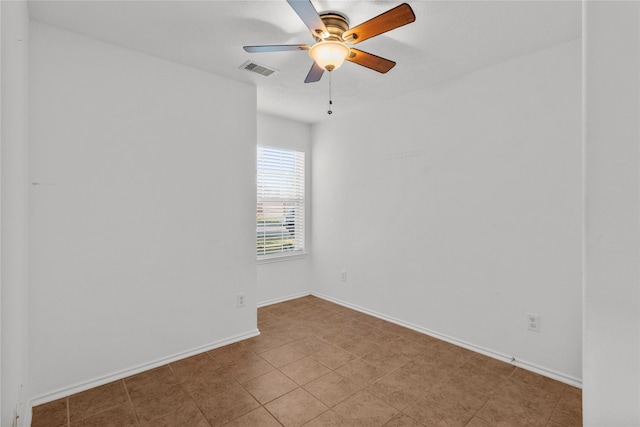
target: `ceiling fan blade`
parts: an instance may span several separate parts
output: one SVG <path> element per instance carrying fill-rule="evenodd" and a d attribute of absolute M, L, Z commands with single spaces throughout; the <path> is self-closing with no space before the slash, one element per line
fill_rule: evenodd
<path fill-rule="evenodd" d="M 411 23 L 415 21 L 415 14 L 408 4 L 404 3 L 344 32 L 342 36 L 349 44 L 354 44 L 402 26 Z"/>
<path fill-rule="evenodd" d="M 318 66 L 316 62 L 314 61 L 312 66 L 306 78 L 305 79 L 304 83 L 309 83 L 316 82 L 320 80 L 325 70 L 319 66 Z"/>
<path fill-rule="evenodd" d="M 287 0 L 288 3 L 294 10 L 309 29 L 313 36 L 327 37 L 329 33 L 326 27 L 312 3 L 308 0 Z"/>
<path fill-rule="evenodd" d="M 244 46 L 243 49 L 247 52 L 253 53 L 262 52 L 292 51 L 303 50 L 307 50 L 311 48 L 305 44 L 300 44 L 298 45 L 270 45 L 248 46 Z"/>
<path fill-rule="evenodd" d="M 346 59 L 346 60 L 382 73 L 386 73 L 387 72 L 396 65 L 396 62 L 359 50 L 351 47 L 351 53 Z"/>

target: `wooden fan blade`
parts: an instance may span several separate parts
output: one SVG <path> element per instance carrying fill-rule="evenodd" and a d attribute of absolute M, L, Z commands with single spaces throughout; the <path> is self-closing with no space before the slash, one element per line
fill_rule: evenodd
<path fill-rule="evenodd" d="M 320 80 L 325 70 L 319 66 L 318 66 L 316 62 L 314 61 L 312 66 L 306 78 L 305 79 L 304 83 L 309 83 L 316 82 Z"/>
<path fill-rule="evenodd" d="M 244 46 L 243 49 L 247 52 L 253 53 L 262 52 L 292 51 L 301 50 L 307 50 L 311 48 L 307 45 L 303 44 L 297 45 L 271 45 L 249 46 Z"/>
<path fill-rule="evenodd" d="M 394 29 L 415 21 L 415 14 L 408 4 L 404 3 L 363 23 L 344 32 L 342 36 L 344 40 L 351 44 L 356 44 L 362 41 Z"/>
<path fill-rule="evenodd" d="M 382 73 L 386 73 L 387 72 L 396 65 L 396 62 L 359 50 L 351 47 L 351 53 L 346 59 L 346 60 Z"/>
<path fill-rule="evenodd" d="M 327 37 L 329 33 L 325 25 L 310 0 L 287 0 L 288 3 L 294 10 L 309 29 L 314 37 L 316 36 Z"/>

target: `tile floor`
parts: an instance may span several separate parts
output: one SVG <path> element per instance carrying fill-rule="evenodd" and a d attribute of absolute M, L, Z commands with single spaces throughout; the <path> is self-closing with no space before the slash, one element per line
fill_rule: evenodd
<path fill-rule="evenodd" d="M 211 426 L 259 427 L 281 426 L 465 426 L 470 427 L 509 426 L 573 427 L 582 425 L 580 390 L 382 320 L 310 296 L 258 309 L 260 336 L 201 354 L 49 403 L 34 407 L 32 427 L 93 426 L 183 426 L 190 427 Z"/>

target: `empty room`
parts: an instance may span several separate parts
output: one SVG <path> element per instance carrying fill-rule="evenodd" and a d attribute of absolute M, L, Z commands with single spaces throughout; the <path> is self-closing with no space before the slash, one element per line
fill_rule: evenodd
<path fill-rule="evenodd" d="M 640 427 L 640 3 L 632 1 L 364 1 L 313 0 L 157 1 L 15 1 L 0 1 L 1 80 L 0 189 L 1 427 L 140 426 L 279 426 Z"/>

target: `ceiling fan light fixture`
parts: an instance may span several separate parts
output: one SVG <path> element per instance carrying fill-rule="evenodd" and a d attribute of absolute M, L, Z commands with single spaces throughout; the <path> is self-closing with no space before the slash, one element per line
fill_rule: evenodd
<path fill-rule="evenodd" d="M 344 61 L 350 54 L 350 48 L 343 43 L 336 41 L 321 41 L 312 46 L 309 51 L 309 55 L 316 63 L 320 67 L 328 71 L 332 71 L 340 67 Z"/>

